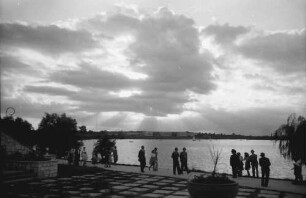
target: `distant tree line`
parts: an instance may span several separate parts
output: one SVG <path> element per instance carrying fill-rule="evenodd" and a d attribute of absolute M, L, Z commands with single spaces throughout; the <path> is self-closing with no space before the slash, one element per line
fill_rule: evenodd
<path fill-rule="evenodd" d="M 44 151 L 47 147 L 50 153 L 56 154 L 59 156 L 64 156 L 69 149 L 74 148 L 78 148 L 81 144 L 78 140 L 80 139 L 78 135 L 77 126 L 76 120 L 63 114 L 59 115 L 55 113 L 50 114 L 45 112 L 45 114 L 40 122 L 37 130 L 34 130 L 32 126 L 29 122 L 18 117 L 14 119 L 11 115 L 0 119 L 1 128 L 1 132 L 4 132 L 11 136 L 18 141 L 23 144 L 31 147 L 35 145 L 40 149 Z"/>
<path fill-rule="evenodd" d="M 172 134 L 170 137 L 161 137 L 156 131 L 154 136 L 149 136 L 140 135 L 128 136 L 129 133 L 121 131 L 115 134 L 107 131 L 94 132 L 92 131 L 87 131 L 86 126 L 77 127 L 77 123 L 75 119 L 67 116 L 65 113 L 60 115 L 53 113 L 52 114 L 46 113 L 45 114 L 40 122 L 37 130 L 34 130 L 32 126 L 29 122 L 18 117 L 7 116 L 3 118 L 0 118 L 1 132 L 4 132 L 11 136 L 23 144 L 31 146 L 36 145 L 42 149 L 49 148 L 49 152 L 56 154 L 59 156 L 63 156 L 72 148 L 79 148 L 82 144 L 80 140 L 87 139 L 100 139 L 96 152 L 103 152 L 103 144 L 107 141 L 112 142 L 111 139 L 137 138 L 140 139 L 154 139 L 158 138 L 171 139 L 177 138 L 186 139 L 186 137 L 177 136 Z M 293 159 L 297 158 L 301 159 L 304 164 L 306 164 L 306 119 L 302 116 L 296 116 L 296 114 L 292 114 L 287 118 L 287 123 L 282 125 L 275 131 L 273 136 L 252 136 L 238 135 L 234 133 L 229 135 L 225 134 L 207 133 L 198 133 L 194 135 L 198 139 L 257 139 L 264 140 L 273 139 L 279 142 L 279 149 L 281 154 L 288 159 Z"/>
<path fill-rule="evenodd" d="M 116 132 L 110 131 L 101 131 L 97 132 L 91 131 L 87 131 L 89 132 L 83 133 L 79 132 L 79 137 L 84 140 L 87 139 L 98 139 L 102 137 L 106 134 L 111 138 L 116 139 L 192 139 L 193 135 L 189 135 L 183 136 L 176 135 L 181 132 L 172 132 L 172 134 L 168 136 L 165 136 L 161 134 L 164 132 L 153 132 L 153 135 L 149 136 L 144 133 L 141 132 L 143 131 L 136 131 L 140 134 L 135 135 L 135 132 L 125 131 Z M 274 140 L 276 137 L 272 135 L 264 136 L 263 136 L 241 135 L 233 133 L 234 134 L 230 134 L 206 133 L 196 133 L 194 134 L 195 138 L 198 139 L 240 139 L 261 140 Z"/>

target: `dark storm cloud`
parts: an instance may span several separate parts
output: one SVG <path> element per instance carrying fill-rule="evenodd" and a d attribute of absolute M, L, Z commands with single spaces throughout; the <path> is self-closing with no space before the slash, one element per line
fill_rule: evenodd
<path fill-rule="evenodd" d="M 92 48 L 96 46 L 96 44 L 90 33 L 86 31 L 77 31 L 61 28 L 55 25 L 44 26 L 40 25 L 31 25 L 16 23 L 0 23 L 2 47 L 15 47 L 26 48 L 53 54 L 59 54 L 69 52 L 78 52 L 86 50 Z"/>
<path fill-rule="evenodd" d="M 304 29 L 303 31 L 292 33 L 273 33 L 259 36 L 246 40 L 241 44 L 237 47 L 237 51 L 242 54 L 247 58 L 258 60 L 263 62 L 263 67 L 269 66 L 273 67 L 277 71 L 283 73 L 291 73 L 305 71 L 306 53 L 306 30 Z"/>
<path fill-rule="evenodd" d="M 206 34 L 206 35 L 210 35 L 214 36 L 216 42 L 223 44 L 230 44 L 235 41 L 238 36 L 246 33 L 250 31 L 250 29 L 246 27 L 240 26 L 232 26 L 228 24 L 223 24 L 225 25 L 211 25 L 206 27 L 202 32 Z"/>

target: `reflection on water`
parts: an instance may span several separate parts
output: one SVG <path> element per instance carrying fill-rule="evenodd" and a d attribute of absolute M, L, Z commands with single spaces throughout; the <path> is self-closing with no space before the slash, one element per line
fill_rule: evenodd
<path fill-rule="evenodd" d="M 229 164 L 229 161 L 231 153 L 231 149 L 235 149 L 243 155 L 244 152 L 249 152 L 253 148 L 259 159 L 259 153 L 264 152 L 271 162 L 271 177 L 276 178 L 294 178 L 293 171 L 291 170 L 293 167 L 292 162 L 284 159 L 279 153 L 278 146 L 274 141 L 266 140 L 198 140 L 194 141 L 190 140 L 134 140 L 125 139 L 123 140 L 117 140 L 116 143 L 119 158 L 117 163 L 128 164 L 139 164 L 138 159 L 138 152 L 141 146 L 144 145 L 146 150 L 147 164 L 149 161 L 150 153 L 156 146 L 158 149 L 158 155 L 159 167 L 172 170 L 172 161 L 171 154 L 176 146 L 181 151 L 183 147 L 187 147 L 188 159 L 188 167 L 191 169 L 195 169 L 208 171 L 212 171 L 213 168 L 211 159 L 209 149 L 213 147 L 217 149 L 222 149 L 222 153 L 221 160 L 218 166 L 218 172 L 225 173 L 231 173 L 231 168 Z M 90 158 L 96 140 L 85 140 L 84 145 Z M 303 174 L 305 175 L 305 168 L 304 166 Z"/>

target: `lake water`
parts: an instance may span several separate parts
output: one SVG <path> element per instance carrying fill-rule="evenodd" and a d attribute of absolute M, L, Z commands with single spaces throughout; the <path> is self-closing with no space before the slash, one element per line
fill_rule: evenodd
<path fill-rule="evenodd" d="M 116 140 L 116 144 L 119 158 L 117 163 L 124 164 L 128 164 L 139 165 L 138 158 L 138 152 L 142 144 L 145 146 L 147 162 L 149 162 L 150 154 L 154 147 L 158 147 L 158 157 L 159 167 L 171 170 L 172 172 L 172 160 L 171 155 L 175 147 L 178 147 L 180 153 L 182 148 L 186 147 L 188 155 L 188 165 L 189 169 L 195 169 L 207 171 L 213 171 L 213 166 L 209 150 L 213 147 L 216 149 L 222 149 L 221 161 L 218 166 L 218 173 L 231 173 L 231 168 L 229 164 L 229 161 L 231 153 L 231 149 L 235 149 L 243 155 L 244 151 L 250 153 L 250 149 L 254 149 L 259 158 L 259 153 L 264 152 L 271 162 L 271 168 L 270 177 L 275 178 L 288 178 L 293 179 L 294 177 L 292 167 L 293 169 L 293 163 L 283 158 L 280 154 L 278 148 L 278 144 L 270 140 L 198 140 L 194 141 L 190 140 L 164 140 L 125 139 L 121 140 Z M 85 140 L 83 141 L 90 159 L 95 144 L 98 140 Z M 303 167 L 303 174 L 305 179 L 305 167 Z M 247 174 L 245 170 L 243 174 Z"/>

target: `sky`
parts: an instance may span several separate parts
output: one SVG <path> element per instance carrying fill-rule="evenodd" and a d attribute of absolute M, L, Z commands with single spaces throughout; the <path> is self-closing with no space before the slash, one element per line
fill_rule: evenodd
<path fill-rule="evenodd" d="M 13 107 L 15 111 L 14 117 L 21 117 L 27 120 L 36 128 L 45 113 L 64 113 L 76 119 L 79 125 L 85 125 L 87 129 L 97 131 L 106 130 L 186 131 L 254 135 L 269 135 L 285 122 L 290 113 L 306 116 L 306 0 L 264 0 L 260 1 L 246 0 L 129 0 L 122 1 L 110 0 L 52 0 L 0 0 L 0 24 L 1 28 L 0 43 L 1 75 L 1 116 L 5 116 L 7 107 Z"/>

